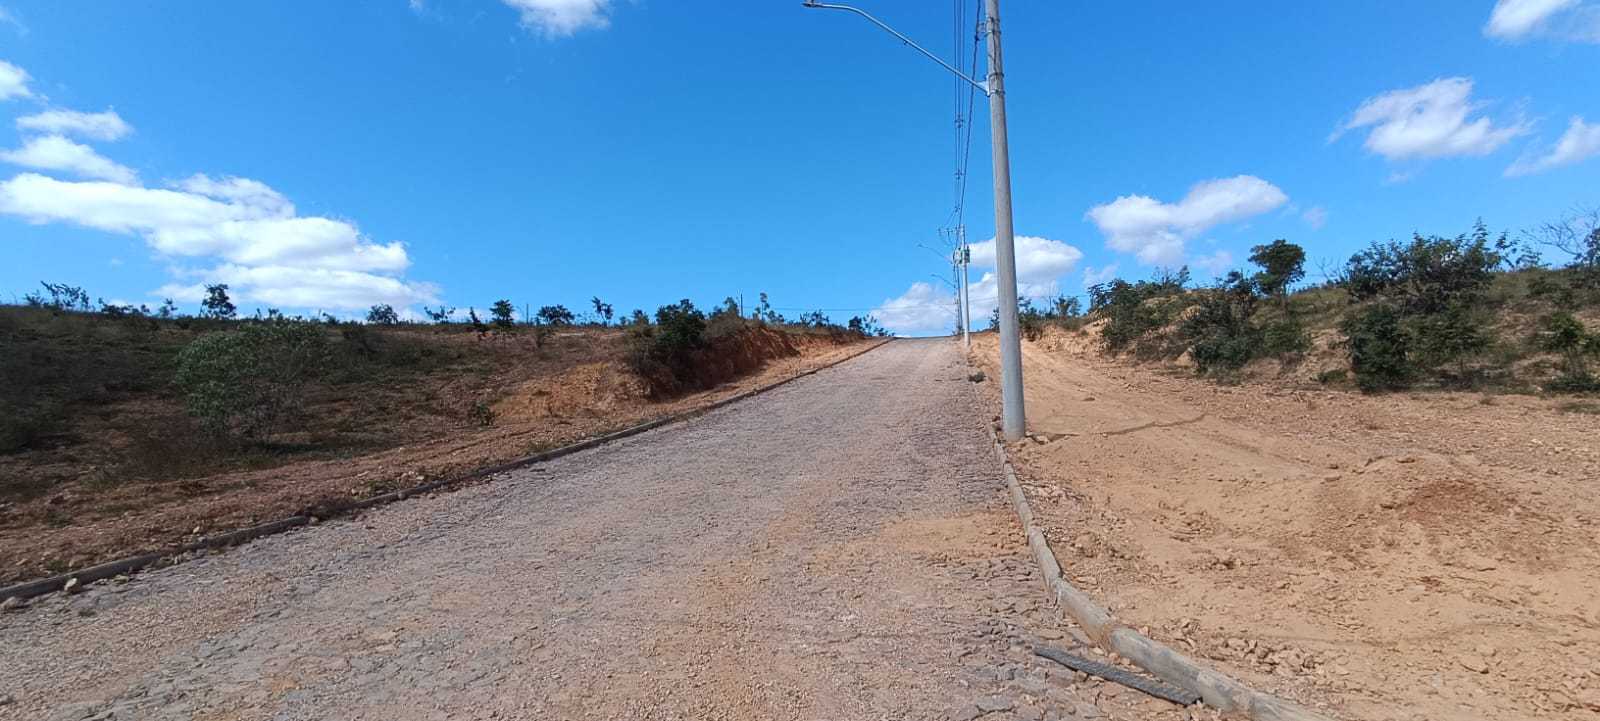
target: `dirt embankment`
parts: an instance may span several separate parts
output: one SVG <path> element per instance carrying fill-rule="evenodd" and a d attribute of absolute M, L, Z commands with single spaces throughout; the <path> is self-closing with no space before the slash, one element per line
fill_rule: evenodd
<path fill-rule="evenodd" d="M 627 366 L 625 330 L 573 328 L 537 342 L 529 333 L 480 338 L 470 333 L 441 334 L 420 328 L 405 340 L 419 344 L 423 356 L 443 359 L 376 371 L 357 380 L 316 387 L 300 423 L 266 443 L 238 448 L 191 447 L 197 434 L 174 391 L 164 385 L 112 394 L 97 408 L 78 414 L 42 448 L 0 456 L 0 471 L 8 479 L 0 503 L 0 583 L 64 572 L 139 551 L 166 548 L 197 537 L 324 508 L 432 479 L 448 477 L 690 409 L 809 370 L 861 349 L 857 337 L 754 328 L 742 340 L 722 342 L 728 357 L 712 354 L 719 386 L 665 400 L 650 399 L 644 382 Z"/>
<path fill-rule="evenodd" d="M 1580 399 L 1441 393 L 1372 396 L 1279 384 L 1223 386 L 1176 371 L 1107 360 L 1081 335 L 1056 334 L 1024 350 L 1030 438 L 1012 448 L 1024 486 L 1070 576 L 1130 624 L 1265 689 L 1294 698 L 1329 701 L 1351 719 L 1600 719 L 1600 474 L 1600 404 Z M 975 339 L 974 361 L 994 378 L 998 373 L 996 338 L 986 333 Z M 998 414 L 997 386 L 985 382 L 985 397 Z"/>

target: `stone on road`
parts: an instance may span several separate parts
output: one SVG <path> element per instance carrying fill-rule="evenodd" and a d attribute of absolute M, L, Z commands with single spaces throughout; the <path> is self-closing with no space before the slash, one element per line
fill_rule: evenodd
<path fill-rule="evenodd" d="M 117 583 L 98 583 L 73 596 L 53 595 L 0 618 L 0 718 L 53 719 L 801 719 L 949 718 L 975 706 L 1000 717 L 995 697 L 1069 710 L 1096 698 L 1093 687 L 1061 687 L 1059 698 L 1034 698 L 994 671 L 1008 665 L 1041 675 L 1025 645 L 1031 631 L 1057 623 L 1029 568 L 956 344 L 938 341 L 897 341 L 842 365 L 702 417 L 499 477 L 490 483 L 385 507 L 354 519 L 325 523 Z"/>

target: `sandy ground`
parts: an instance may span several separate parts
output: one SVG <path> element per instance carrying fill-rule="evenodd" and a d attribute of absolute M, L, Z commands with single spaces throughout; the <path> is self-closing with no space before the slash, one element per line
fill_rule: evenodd
<path fill-rule="evenodd" d="M 1189 713 L 1119 687 L 1083 678 L 1030 656 L 1034 642 L 1070 646 L 1025 552 L 956 346 L 940 341 L 898 341 L 809 378 L 698 418 L 516 472 L 480 486 L 384 507 L 356 519 L 324 523 L 72 596 L 55 595 L 0 617 L 0 719 L 374 719 L 919 719 L 1188 721 Z"/>
<path fill-rule="evenodd" d="M 1374 396 L 1261 383 L 1226 388 L 1177 370 L 1111 361 L 1093 351 L 1086 336 L 1060 334 L 1026 346 L 1024 372 L 1031 439 L 1012 445 L 1019 473 L 1068 575 L 1128 623 L 1265 689 L 1302 701 L 1330 704 L 1348 719 L 1600 719 L 1600 422 L 1593 405 L 1566 399 L 1450 393 Z M 986 333 L 975 339 L 973 359 L 993 377 L 997 377 L 997 339 Z M 984 396 L 995 418 L 998 414 L 997 385 L 987 381 Z"/>
<path fill-rule="evenodd" d="M 28 580 L 142 552 L 173 547 L 197 538 L 303 513 L 318 514 L 329 505 L 454 476 L 665 416 L 706 406 L 727 397 L 788 378 L 858 352 L 877 340 L 841 344 L 799 336 L 794 339 L 800 355 L 769 360 L 761 369 L 710 390 L 659 402 L 646 400 L 641 381 L 617 361 L 582 364 L 568 370 L 519 382 L 495 404 L 493 426 L 466 430 L 444 427 L 420 441 L 355 457 L 296 461 L 267 469 L 221 474 L 177 484 L 131 484 L 107 490 L 69 488 L 10 511 L 0 503 L 0 583 Z M 46 525 L 38 509 L 60 515 L 66 522 Z"/>

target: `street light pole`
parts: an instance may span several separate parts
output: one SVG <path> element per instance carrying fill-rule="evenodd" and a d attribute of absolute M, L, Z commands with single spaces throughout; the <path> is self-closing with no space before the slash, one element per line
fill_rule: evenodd
<path fill-rule="evenodd" d="M 846 5 L 804 0 L 805 7 L 847 11 L 863 17 L 986 94 L 990 102 L 996 226 L 995 244 L 998 281 L 1002 398 L 1002 432 L 1007 441 L 1021 440 L 1025 432 L 1025 419 L 1012 214 L 1009 159 L 1006 125 L 998 0 L 985 0 L 985 23 L 987 27 L 988 75 L 986 83 L 975 80 L 865 11 Z"/>
<path fill-rule="evenodd" d="M 986 0 L 989 99 L 990 103 L 994 191 L 996 260 L 998 280 L 1002 399 L 1002 431 L 1006 441 L 1019 441 L 1025 433 L 1025 420 L 1013 226 L 1009 158 L 999 10 L 999 0 Z"/>

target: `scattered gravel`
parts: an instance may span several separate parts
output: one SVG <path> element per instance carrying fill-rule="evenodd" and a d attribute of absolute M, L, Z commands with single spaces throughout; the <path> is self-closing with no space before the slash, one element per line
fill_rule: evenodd
<path fill-rule="evenodd" d="M 1 616 L 0 719 L 485 719 L 489 718 L 768 719 L 956 718 L 980 709 L 985 718 L 1087 717 L 1181 719 L 1182 712 L 1125 695 L 1103 699 L 1094 680 L 1033 683 L 1053 672 L 1031 658 L 1026 639 L 1058 625 L 1023 547 L 954 343 L 900 340 L 843 365 L 715 413 L 454 492 L 392 505 L 355 519 L 321 524 L 129 579 L 91 585 L 74 595 L 55 594 Z"/>

